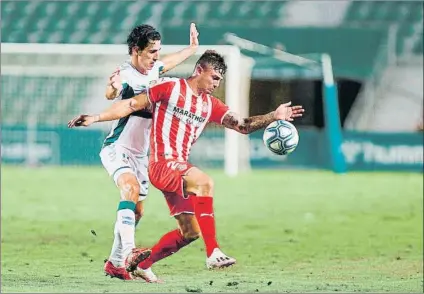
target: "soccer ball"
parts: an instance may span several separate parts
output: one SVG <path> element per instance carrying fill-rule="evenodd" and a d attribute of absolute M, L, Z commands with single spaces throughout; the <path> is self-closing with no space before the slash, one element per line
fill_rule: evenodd
<path fill-rule="evenodd" d="M 264 131 L 263 138 L 264 143 L 267 148 L 274 153 L 278 155 L 286 155 L 294 151 L 298 145 L 299 137 L 298 132 L 294 125 L 289 122 L 282 120 L 277 120 L 268 125 Z"/>

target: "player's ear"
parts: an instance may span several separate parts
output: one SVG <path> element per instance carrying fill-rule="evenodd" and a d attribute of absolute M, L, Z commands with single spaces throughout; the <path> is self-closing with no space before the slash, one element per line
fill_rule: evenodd
<path fill-rule="evenodd" d="M 196 75 L 200 75 L 203 71 L 204 70 L 200 64 L 198 64 L 195 69 L 195 73 Z"/>
<path fill-rule="evenodd" d="M 138 46 L 135 46 L 132 48 L 132 52 L 135 53 L 139 56 L 140 56 L 142 52 L 139 48 Z"/>

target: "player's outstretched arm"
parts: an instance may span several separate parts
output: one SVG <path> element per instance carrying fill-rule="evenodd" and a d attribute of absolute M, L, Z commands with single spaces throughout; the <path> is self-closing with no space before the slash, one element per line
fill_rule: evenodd
<path fill-rule="evenodd" d="M 247 118 L 242 118 L 237 114 L 233 112 L 227 113 L 224 117 L 222 123 L 225 127 L 236 130 L 238 132 L 244 134 L 249 134 L 260 129 L 264 128 L 272 122 L 276 120 L 282 120 L 293 121 L 294 119 L 303 115 L 304 110 L 302 106 L 291 106 L 291 102 L 282 104 L 274 111 L 267 114 L 249 117 Z"/>
<path fill-rule="evenodd" d="M 162 58 L 161 61 L 165 64 L 161 73 L 164 73 L 172 69 L 184 61 L 188 58 L 196 53 L 199 44 L 198 40 L 198 36 L 199 34 L 194 23 L 191 23 L 190 28 L 190 45 L 186 48 L 178 52 L 170 54 Z"/>
<path fill-rule="evenodd" d="M 119 101 L 115 103 L 110 107 L 108 109 L 97 115 L 80 115 L 68 122 L 68 127 L 71 128 L 76 127 L 83 126 L 87 127 L 94 123 L 99 122 L 110 121 L 122 118 L 127 116 L 136 111 L 149 107 L 150 103 L 146 92 L 144 92 L 138 95 L 137 95 L 132 98 Z"/>

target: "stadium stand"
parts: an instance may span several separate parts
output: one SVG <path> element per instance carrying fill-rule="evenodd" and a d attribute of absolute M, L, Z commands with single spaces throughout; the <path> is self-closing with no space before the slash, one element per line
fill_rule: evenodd
<path fill-rule="evenodd" d="M 227 1 L 199 2 L 195 5 L 187 1 L 164 2 L 160 1 L 153 2 L 141 1 L 117 1 L 113 2 L 93 1 L 3 1 L 1 9 L 3 18 L 2 25 L 2 41 L 11 42 L 36 42 L 45 43 L 49 42 L 62 43 L 113 43 L 122 42 L 122 33 L 126 34 L 131 27 L 141 22 L 147 22 L 159 26 L 176 26 L 185 25 L 192 20 L 201 25 L 206 24 L 210 26 L 222 26 L 255 27 L 259 25 L 264 26 L 276 26 L 283 15 L 284 6 L 281 2 L 269 1 L 260 1 L 240 3 Z M 118 14 L 124 15 L 123 21 L 114 23 L 114 17 Z M 75 15 L 79 15 L 76 22 Z M 57 18 L 62 20 L 57 22 Z"/>
<path fill-rule="evenodd" d="M 336 74 L 338 64 L 356 71 L 361 78 L 365 78 L 373 65 L 381 40 L 368 36 L 370 27 L 378 26 L 386 29 L 393 24 L 398 26 L 397 51 L 398 55 L 423 55 L 423 15 L 422 2 L 410 1 L 351 1 L 338 27 L 283 28 L 283 21 L 287 14 L 287 2 L 273 1 L 195 1 L 148 1 L 25 1 L 4 0 L 1 6 L 1 41 L 19 43 L 99 43 L 103 44 L 124 43 L 126 35 L 134 25 L 141 23 L 151 23 L 163 32 L 168 44 L 179 44 L 178 36 L 173 31 L 185 35 L 187 23 L 195 21 L 211 42 L 222 43 L 223 32 L 227 30 L 237 32 L 246 37 L 270 46 L 275 46 L 274 42 L 268 42 L 266 36 L 284 36 L 287 50 L 300 53 L 317 52 L 323 50 L 331 53 L 334 59 Z M 31 91 L 37 90 L 37 79 L 21 80 L 26 78 L 14 76 L 2 76 L 1 102 L 3 122 L 12 124 L 25 119 L 24 102 L 31 101 Z M 40 113 L 46 113 L 46 109 L 56 109 L 56 116 L 40 116 L 45 124 L 49 124 L 59 120 L 68 106 L 69 97 L 84 97 L 84 89 L 77 94 L 69 90 L 65 80 L 51 78 L 48 85 L 50 95 L 32 112 L 40 108 Z M 342 38 L 343 30 L 349 30 L 356 27 L 363 31 L 362 37 L 352 37 Z M 307 38 L 303 35 L 295 36 L 298 32 L 311 30 Z M 79 82 L 83 89 L 84 82 L 72 79 L 74 89 Z M 367 46 L 355 45 L 355 39 L 359 43 L 366 39 Z M 346 45 L 353 50 L 352 54 L 344 54 Z M 321 48 L 322 43 L 341 48 Z M 302 40 L 308 40 L 307 48 L 303 49 Z M 122 21 L 114 21 L 117 15 L 122 15 Z M 334 35 L 327 36 L 326 32 L 331 30 L 335 31 Z M 312 34 L 314 29 L 321 37 Z M 259 32 L 266 29 L 267 35 Z M 355 54 L 362 57 L 355 59 Z M 353 45 L 348 45 L 351 40 Z M 327 40 L 338 40 L 333 42 Z M 321 39 L 326 36 L 326 40 Z"/>
<path fill-rule="evenodd" d="M 61 124 L 68 119 L 70 110 L 80 103 L 82 99 L 86 98 L 88 93 L 87 84 L 87 78 L 81 78 L 41 77 L 37 77 L 5 75 L 1 79 L 1 93 L 2 124 L 16 125 L 26 121 L 29 116 L 36 118 L 39 125 L 50 125 Z M 38 97 L 44 98 L 34 101 Z"/>
<path fill-rule="evenodd" d="M 398 34 L 397 51 L 398 55 L 405 54 L 423 54 L 423 3 L 420 1 L 352 1 L 345 16 L 344 23 L 349 24 L 358 24 L 362 26 L 373 23 L 385 25 L 397 25 L 399 30 Z"/>
<path fill-rule="evenodd" d="M 206 25 L 210 27 L 272 27 L 276 28 L 281 27 L 285 14 L 285 2 L 275 1 L 249 1 L 245 2 L 219 1 L 199 1 L 194 5 L 192 1 L 118 1 L 9 1 L 2 1 L 1 11 L 2 15 L 2 42 L 77 43 L 122 43 L 122 35 L 127 33 L 131 27 L 140 22 L 148 22 L 158 27 L 174 27 L 183 26 L 194 20 L 199 26 Z M 399 24 L 399 40 L 397 48 L 398 53 L 413 53 L 417 54 L 423 52 L 423 33 L 422 29 L 423 15 L 422 2 L 416 1 L 403 1 L 399 3 L 395 1 L 351 1 L 346 13 L 342 25 L 358 24 L 363 26 L 370 24 L 388 25 L 393 24 Z M 117 14 L 123 14 L 123 21 L 113 22 Z"/>

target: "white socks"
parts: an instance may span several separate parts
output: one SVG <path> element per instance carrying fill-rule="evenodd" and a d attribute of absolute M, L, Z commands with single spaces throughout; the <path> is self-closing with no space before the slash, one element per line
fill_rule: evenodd
<path fill-rule="evenodd" d="M 116 223 L 119 235 L 120 235 L 122 248 L 122 255 L 124 259 L 128 256 L 133 248 L 135 248 L 135 214 L 133 210 L 129 209 L 125 209 L 121 210 L 118 210 L 117 215 L 117 223 Z"/>
<path fill-rule="evenodd" d="M 110 254 L 109 261 L 111 261 L 114 266 L 119 267 L 123 267 L 124 265 L 124 259 L 122 253 L 122 248 L 121 239 L 120 235 L 118 231 L 117 222 L 115 223 L 114 234 L 114 239 L 111 252 Z"/>
<path fill-rule="evenodd" d="M 125 260 L 133 248 L 135 248 L 135 215 L 134 210 L 127 208 L 121 208 L 122 201 L 117 212 L 117 219 L 115 224 L 114 233 L 114 241 L 112 247 L 111 253 L 109 259 L 116 267 L 123 267 L 125 264 Z"/>

